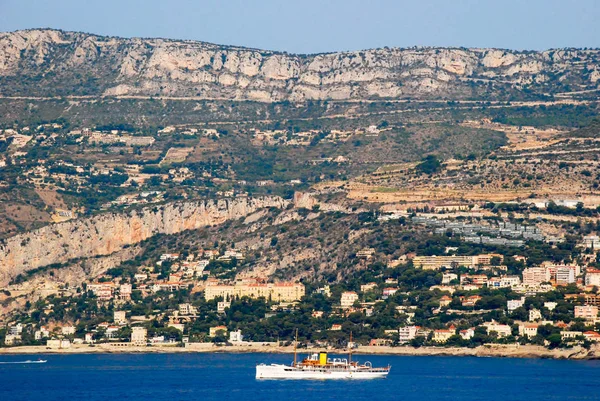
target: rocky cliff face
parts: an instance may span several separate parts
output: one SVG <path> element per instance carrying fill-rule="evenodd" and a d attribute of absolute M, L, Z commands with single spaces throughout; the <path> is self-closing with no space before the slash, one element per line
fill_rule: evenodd
<path fill-rule="evenodd" d="M 220 224 L 227 220 L 238 219 L 265 207 L 284 208 L 288 202 L 278 197 L 265 197 L 254 199 L 241 199 L 195 202 L 172 203 L 119 214 L 114 213 L 104 214 L 95 217 L 56 224 L 9 238 L 0 247 L 0 285 L 5 285 L 18 274 L 54 263 L 63 263 L 73 259 L 94 257 L 111 254 L 120 250 L 125 246 L 137 243 L 157 234 L 172 234 L 187 230 Z"/>
<path fill-rule="evenodd" d="M 0 90 L 3 95 L 48 96 L 66 95 L 177 96 L 194 98 L 271 101 L 325 99 L 354 99 L 414 97 L 428 98 L 445 97 L 454 99 L 469 98 L 508 98 L 517 92 L 527 96 L 576 90 L 596 89 L 600 75 L 599 50 L 564 49 L 539 52 L 523 52 L 493 49 L 433 48 L 390 48 L 351 52 L 310 55 L 297 55 L 237 47 L 221 46 L 202 42 L 155 39 L 126 39 L 52 30 L 28 30 L 0 34 Z"/>

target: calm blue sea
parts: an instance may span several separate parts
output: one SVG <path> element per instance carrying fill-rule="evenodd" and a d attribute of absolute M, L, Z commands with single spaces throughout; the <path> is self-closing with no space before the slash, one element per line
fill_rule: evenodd
<path fill-rule="evenodd" d="M 254 366 L 262 362 L 291 362 L 291 355 L 243 354 L 153 354 L 133 355 L 119 354 L 115 355 L 39 355 L 16 356 L 0 355 L 0 362 L 43 358 L 49 361 L 45 364 L 0 364 L 0 401 L 38 400 L 50 401 L 79 400 L 91 401 L 140 400 L 187 400 L 300 401 L 345 400 L 353 401 L 412 400 L 462 400 L 544 401 L 557 400 L 600 400 L 600 361 L 564 361 L 490 358 L 450 357 L 355 356 L 362 362 L 369 360 L 375 365 L 393 365 L 388 379 L 364 381 L 256 381 Z"/>

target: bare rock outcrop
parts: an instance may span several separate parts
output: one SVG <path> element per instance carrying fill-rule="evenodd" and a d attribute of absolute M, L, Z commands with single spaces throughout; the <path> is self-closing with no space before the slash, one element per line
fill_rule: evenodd
<path fill-rule="evenodd" d="M 64 263 L 72 260 L 111 254 L 120 250 L 125 246 L 137 243 L 158 234 L 169 234 L 221 224 L 225 221 L 244 217 L 262 208 L 271 207 L 284 208 L 288 202 L 278 197 L 264 197 L 262 198 L 245 198 L 209 201 L 169 203 L 123 213 L 108 213 L 89 218 L 82 219 L 46 226 L 36 230 L 9 238 L 0 245 L 0 285 L 5 285 L 18 274 L 34 269 L 56 263 Z"/>
<path fill-rule="evenodd" d="M 565 91 L 572 86 L 581 90 L 597 89 L 597 75 L 589 72 L 598 70 L 600 50 L 565 49 L 540 52 L 491 49 L 441 48 L 392 48 L 310 55 L 301 55 L 231 46 L 223 46 L 197 41 L 106 37 L 82 33 L 39 29 L 0 33 L 0 90 L 3 95 L 56 96 L 71 95 L 120 96 L 168 96 L 216 99 L 274 101 L 339 100 L 410 97 L 431 98 L 500 98 L 517 94 L 532 96 Z"/>

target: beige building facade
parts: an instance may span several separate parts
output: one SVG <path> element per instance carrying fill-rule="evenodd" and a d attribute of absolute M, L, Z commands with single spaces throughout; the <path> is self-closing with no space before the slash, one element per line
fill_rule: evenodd
<path fill-rule="evenodd" d="M 207 283 L 205 290 L 205 300 L 211 300 L 218 297 L 222 297 L 225 301 L 237 297 L 264 298 L 279 302 L 290 302 L 300 300 L 305 294 L 305 287 L 302 283 L 282 282 L 277 283 L 247 282 L 237 282 L 232 285 L 226 284 L 222 284 L 216 281 Z"/>

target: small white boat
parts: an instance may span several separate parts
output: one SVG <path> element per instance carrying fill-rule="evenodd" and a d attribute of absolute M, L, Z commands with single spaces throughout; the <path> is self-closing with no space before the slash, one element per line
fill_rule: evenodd
<path fill-rule="evenodd" d="M 48 360 L 44 360 L 38 359 L 40 360 L 34 360 L 16 361 L 8 361 L 0 362 L 0 364 L 35 364 L 46 363 L 47 361 Z"/>

